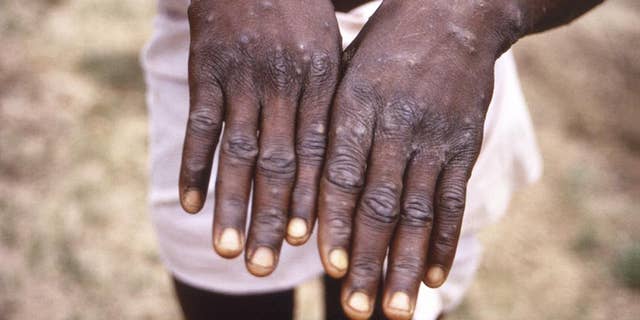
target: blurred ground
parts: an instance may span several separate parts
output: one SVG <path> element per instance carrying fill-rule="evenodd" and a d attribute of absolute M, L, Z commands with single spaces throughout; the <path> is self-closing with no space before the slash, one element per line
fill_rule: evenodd
<path fill-rule="evenodd" d="M 0 152 L 0 319 L 174 319 L 179 316 L 166 275 L 160 264 L 146 211 L 146 117 L 142 79 L 136 55 L 150 33 L 154 1 L 31 0 L 18 2 L 0 1 Z M 640 3 L 634 0 L 613 0 L 569 27 L 525 39 L 516 46 L 516 56 L 546 165 L 543 180 L 517 194 L 504 221 L 484 233 L 486 255 L 469 297 L 451 319 L 636 319 L 640 311 L 640 291 L 628 287 L 637 282 L 638 265 L 631 261 L 640 248 L 640 116 Z M 306 301 L 314 301 L 316 287 L 310 286 L 299 294 Z"/>

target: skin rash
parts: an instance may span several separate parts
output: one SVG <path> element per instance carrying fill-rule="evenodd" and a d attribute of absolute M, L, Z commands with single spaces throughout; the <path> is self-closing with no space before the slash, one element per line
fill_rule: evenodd
<path fill-rule="evenodd" d="M 221 148 L 217 178 L 213 243 L 217 253 L 230 259 L 244 252 L 248 271 L 264 277 L 275 269 L 283 239 L 296 246 L 307 242 L 317 216 L 319 223 L 319 250 L 326 272 L 333 277 L 345 277 L 342 298 L 344 310 L 350 318 L 365 319 L 371 315 L 385 256 L 389 252 L 389 263 L 383 291 L 383 311 L 391 319 L 411 319 L 420 282 L 436 288 L 444 283 L 454 258 L 465 206 L 466 185 L 481 147 L 483 125 L 493 88 L 493 70 L 496 59 L 521 37 L 568 23 L 602 1 L 566 0 L 385 0 L 344 54 L 332 3 L 327 0 L 193 0 L 190 7 L 191 47 L 189 61 L 190 114 L 186 132 L 179 186 L 181 202 L 186 212 L 197 213 L 204 205 L 215 147 L 220 143 Z M 248 235 L 244 235 L 248 201 L 253 182 L 253 214 Z M 345 11 L 366 1 L 335 1 L 337 9 Z"/>

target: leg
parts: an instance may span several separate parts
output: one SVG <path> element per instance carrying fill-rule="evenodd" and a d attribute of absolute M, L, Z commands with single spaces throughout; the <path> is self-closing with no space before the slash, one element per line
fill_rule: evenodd
<path fill-rule="evenodd" d="M 272 319 L 293 319 L 293 301 L 294 295 L 293 290 L 282 291 L 266 294 L 235 296 L 216 293 L 196 288 L 182 282 L 174 277 L 173 280 L 176 294 L 186 320 L 204 320 L 227 319 L 247 320 Z"/>

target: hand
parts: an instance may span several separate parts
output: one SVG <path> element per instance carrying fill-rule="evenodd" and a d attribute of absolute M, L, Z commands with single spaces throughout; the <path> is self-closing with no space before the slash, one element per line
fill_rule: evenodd
<path fill-rule="evenodd" d="M 346 276 L 341 297 L 345 311 L 351 318 L 364 319 L 371 315 L 384 260 L 390 249 L 382 309 L 391 319 L 409 319 L 413 312 L 420 281 L 437 288 L 444 282 L 454 258 L 465 205 L 466 185 L 481 147 L 484 117 L 492 95 L 494 62 L 511 43 L 511 30 L 500 25 L 510 26 L 505 9 L 489 2 L 463 1 L 396 1 L 386 0 L 344 54 L 344 75 L 336 95 L 329 134 L 329 146 L 319 194 L 319 247 L 325 270 L 334 277 Z"/>
<path fill-rule="evenodd" d="M 308 239 L 314 223 L 316 197 L 325 148 L 328 111 L 338 77 L 341 48 L 341 41 L 332 4 L 327 0 L 275 0 L 263 1 L 241 0 L 230 1 L 194 0 L 189 9 L 191 40 L 189 63 L 190 108 L 180 175 L 180 200 L 185 211 L 192 213 L 200 211 L 205 201 L 214 153 L 224 123 L 216 187 L 213 238 L 214 248 L 219 255 L 229 258 L 239 256 L 244 246 L 244 233 L 250 192 L 253 181 L 252 222 L 247 240 L 246 261 L 248 270 L 254 275 L 265 276 L 275 270 L 290 211 L 292 217 L 287 238 L 291 244 L 302 244 Z"/>

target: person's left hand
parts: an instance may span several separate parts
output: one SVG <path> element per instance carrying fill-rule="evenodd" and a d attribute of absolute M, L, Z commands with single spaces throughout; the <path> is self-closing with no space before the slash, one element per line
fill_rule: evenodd
<path fill-rule="evenodd" d="M 328 148 L 319 197 L 319 249 L 326 272 L 335 277 L 347 276 L 341 293 L 344 310 L 351 318 L 364 319 L 371 315 L 385 258 L 389 248 L 389 260 L 383 299 L 383 309 L 388 317 L 395 319 L 409 319 L 413 312 L 420 281 L 437 288 L 444 282 L 454 260 L 465 204 L 466 185 L 481 147 L 484 119 L 492 95 L 494 62 L 512 42 L 516 33 L 506 4 L 470 1 L 410 0 L 398 1 L 386 0 L 344 54 L 344 75 L 334 102 Z"/>

